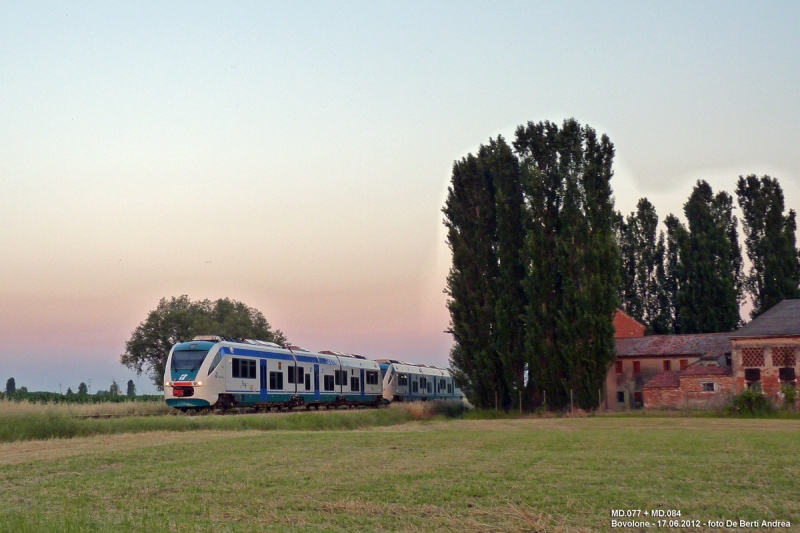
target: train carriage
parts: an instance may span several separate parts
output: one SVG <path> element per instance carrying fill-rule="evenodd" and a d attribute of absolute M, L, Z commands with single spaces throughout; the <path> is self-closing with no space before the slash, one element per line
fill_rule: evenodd
<path fill-rule="evenodd" d="M 237 340 L 213 336 L 198 336 L 193 341 L 175 344 L 169 355 L 166 364 L 164 388 L 165 400 L 168 405 L 184 410 L 214 407 L 228 408 L 233 407 L 289 408 L 303 405 L 310 407 L 348 405 L 378 405 L 384 402 L 378 364 L 363 357 L 330 352 L 317 354 L 297 347 L 282 348 L 274 343 L 247 339 Z"/>

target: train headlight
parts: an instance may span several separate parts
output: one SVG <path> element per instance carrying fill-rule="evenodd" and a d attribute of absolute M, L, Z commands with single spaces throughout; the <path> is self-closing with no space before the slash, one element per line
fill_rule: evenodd
<path fill-rule="evenodd" d="M 191 385 L 196 386 L 201 386 L 203 384 L 202 381 L 196 381 L 191 383 L 193 384 Z"/>
<path fill-rule="evenodd" d="M 169 381 L 168 380 L 165 384 L 165 385 L 170 387 L 173 386 L 173 382 Z"/>

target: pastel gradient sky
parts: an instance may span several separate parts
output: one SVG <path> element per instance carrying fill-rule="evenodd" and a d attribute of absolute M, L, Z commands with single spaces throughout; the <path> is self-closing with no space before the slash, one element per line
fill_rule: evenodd
<path fill-rule="evenodd" d="M 10 375 L 33 390 L 56 390 L 92 379 L 92 391 L 133 377 L 141 392 L 155 390 L 144 376 L 137 378 L 117 362 L 126 340 L 160 298 L 188 294 L 192 299 L 231 297 L 258 308 L 295 343 L 314 350 L 330 349 L 446 365 L 451 341 L 443 288 L 449 263 L 441 212 L 453 162 L 500 133 L 510 138 L 520 122 L 573 117 L 609 135 L 617 148 L 615 188 L 618 207 L 627 214 L 642 195 L 652 199 L 662 216 L 679 212 L 697 178 L 732 192 L 738 174 L 768 173 L 782 181 L 789 207 L 800 208 L 800 2 L 134 2 L 25 2 L 0 3 L 0 387 Z"/>

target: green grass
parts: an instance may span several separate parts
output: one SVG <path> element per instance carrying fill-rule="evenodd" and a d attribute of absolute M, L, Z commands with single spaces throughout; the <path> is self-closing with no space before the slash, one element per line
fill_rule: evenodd
<path fill-rule="evenodd" d="M 589 417 L 571 418 L 427 421 L 356 431 L 303 431 L 162 433 L 104 436 L 80 439 L 0 444 L 0 531 L 148 531 L 159 532 L 332 531 L 609 531 L 610 509 L 680 509 L 684 519 L 789 519 L 795 532 L 800 517 L 800 421 L 772 420 Z M 390 410 L 308 416 L 320 420 L 337 415 L 386 416 Z M 306 415 L 261 417 L 290 421 Z M 233 421 L 247 417 L 217 417 Z M 684 531 L 711 531 L 701 527 Z"/>
<path fill-rule="evenodd" d="M 399 424 L 412 420 L 412 416 L 404 409 L 381 409 L 383 410 L 346 411 L 280 414 L 245 414 L 233 416 L 212 415 L 206 416 L 180 416 L 168 415 L 144 417 L 125 417 L 109 419 L 82 419 L 60 414 L 35 414 L 16 417 L 12 416 L 0 417 L 0 442 L 82 437 L 94 435 L 103 435 L 165 431 L 181 432 L 205 430 L 340 430 Z"/>

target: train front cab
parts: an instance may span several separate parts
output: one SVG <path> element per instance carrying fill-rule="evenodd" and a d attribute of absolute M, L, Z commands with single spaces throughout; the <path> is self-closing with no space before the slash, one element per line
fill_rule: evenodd
<path fill-rule="evenodd" d="M 193 341 L 176 344 L 171 351 L 166 362 L 164 387 L 165 401 L 169 406 L 182 409 L 208 407 L 216 401 L 216 396 L 210 398 L 207 393 L 211 380 L 208 376 L 208 368 L 213 360 L 219 361 L 219 352 L 215 342 L 203 341 Z"/>

